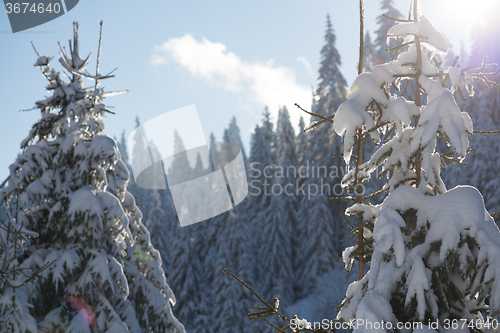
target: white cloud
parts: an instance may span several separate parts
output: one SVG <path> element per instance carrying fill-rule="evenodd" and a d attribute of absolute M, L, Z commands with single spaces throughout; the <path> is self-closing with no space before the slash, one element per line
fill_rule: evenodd
<path fill-rule="evenodd" d="M 299 120 L 300 114 L 294 104 L 295 102 L 308 109 L 311 103 L 311 92 L 310 87 L 297 83 L 294 71 L 288 68 L 275 66 L 273 59 L 263 63 L 259 62 L 249 62 L 245 61 L 235 54 L 228 51 L 224 44 L 210 41 L 205 38 L 199 41 L 187 34 L 179 38 L 172 38 L 160 45 L 156 45 L 151 59 L 152 65 L 161 65 L 172 61 L 188 69 L 192 75 L 230 91 L 240 93 L 253 102 L 261 106 L 268 105 L 276 121 L 277 117 L 278 107 L 286 105 L 289 111 L 292 123 L 296 128 Z M 260 114 L 260 110 L 256 111 Z"/>
<path fill-rule="evenodd" d="M 310 64 L 308 60 L 304 57 L 297 57 L 297 61 L 302 64 L 310 75 L 314 77 L 314 73 Z"/>

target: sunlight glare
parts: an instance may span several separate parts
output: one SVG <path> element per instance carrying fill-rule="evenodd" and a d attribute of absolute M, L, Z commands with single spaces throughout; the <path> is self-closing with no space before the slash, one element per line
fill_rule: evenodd
<path fill-rule="evenodd" d="M 498 0 L 442 0 L 444 7 L 448 10 L 447 20 L 452 21 L 455 23 L 462 23 L 472 28 L 475 24 L 479 24 L 484 27 L 487 15 L 498 15 L 500 1 Z"/>

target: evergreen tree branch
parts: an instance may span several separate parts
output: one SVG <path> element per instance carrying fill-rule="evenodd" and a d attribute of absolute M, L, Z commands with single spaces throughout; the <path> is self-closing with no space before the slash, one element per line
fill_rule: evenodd
<path fill-rule="evenodd" d="M 388 191 L 390 189 L 388 188 L 383 188 L 379 190 L 368 195 L 363 198 L 364 200 L 373 198 L 378 196 Z"/>
<path fill-rule="evenodd" d="M 308 127 L 304 129 L 305 134 L 306 133 L 313 129 L 319 125 L 327 121 L 332 121 L 333 123 L 333 119 L 335 115 L 335 114 L 327 118 L 321 120 L 312 124 Z"/>
<path fill-rule="evenodd" d="M 420 108 L 421 102 L 420 87 L 419 78 L 421 74 L 422 66 L 422 52 L 420 42 L 420 38 L 418 34 L 414 34 L 415 45 L 416 43 L 417 58 L 415 78 L 415 105 Z M 420 184 L 421 180 L 421 152 L 420 154 L 421 147 L 419 147 L 415 156 L 416 162 L 415 168 L 416 176 L 416 187 L 418 188 Z M 418 23 L 418 6 L 417 2 L 418 0 L 414 0 L 413 5 L 413 21 Z M 415 128 L 417 128 L 419 120 L 419 115 L 417 115 L 415 119 Z"/>
<path fill-rule="evenodd" d="M 369 137 L 371 133 L 379 129 L 384 126 L 388 125 L 390 123 L 386 121 L 387 122 L 383 122 L 368 130 L 364 132 L 364 136 L 362 137 L 362 141 L 363 141 Z"/>
<path fill-rule="evenodd" d="M 57 259 L 56 259 L 51 262 L 47 263 L 41 267 L 35 272 L 26 280 L 21 284 L 16 286 L 12 285 L 7 281 L 4 281 L 5 284 L 10 287 L 16 289 L 14 288 L 19 288 L 25 285 L 33 280 L 38 277 L 41 272 L 46 269 L 57 261 Z"/>
<path fill-rule="evenodd" d="M 5 185 L 9 180 L 11 176 L 9 175 L 2 183 L 1 185 L 0 183 L 0 189 L 4 187 Z"/>
<path fill-rule="evenodd" d="M 495 134 L 500 134 L 500 130 L 485 131 L 481 130 L 475 130 L 474 129 L 473 134 L 484 134 L 488 135 Z"/>
<path fill-rule="evenodd" d="M 363 60 L 364 32 L 364 0 L 359 0 L 359 4 L 360 24 L 360 43 L 359 54 L 358 71 L 358 75 L 362 73 L 363 64 Z"/>
<path fill-rule="evenodd" d="M 101 19 L 100 24 L 100 31 L 98 45 L 97 53 L 96 66 L 96 72 L 95 89 L 97 89 L 98 83 L 99 72 L 100 60 L 101 48 L 102 36 L 103 26 L 103 22 Z"/>
<path fill-rule="evenodd" d="M 352 197 L 331 197 L 327 198 L 327 200 L 332 201 L 350 201 L 357 202 L 357 199 Z"/>
<path fill-rule="evenodd" d="M 411 20 L 399 19 L 391 17 L 385 14 L 382 14 L 382 16 L 393 21 L 398 22 L 405 22 L 409 23 L 410 22 L 414 22 Z"/>
<path fill-rule="evenodd" d="M 357 132 L 357 154 L 355 174 L 355 186 L 357 194 L 356 202 L 359 204 L 362 203 L 362 190 L 359 185 L 362 185 L 362 182 L 359 177 L 359 169 L 363 159 L 362 157 L 363 149 L 363 135 L 362 128 L 359 128 Z M 358 242 L 359 254 L 358 258 L 359 266 L 359 279 L 361 280 L 364 276 L 363 233 L 363 229 L 362 224 L 363 222 L 361 214 L 357 214 L 358 222 Z M 359 54 L 358 75 L 362 73 L 363 56 L 364 18 L 364 0 L 359 0 L 360 28 L 360 41 Z"/>
<path fill-rule="evenodd" d="M 345 214 L 343 213 L 345 212 L 340 212 L 340 214 L 344 219 L 347 223 L 351 229 L 351 230 L 355 230 L 356 229 L 350 222 L 347 218 Z"/>
<path fill-rule="evenodd" d="M 266 306 L 268 310 L 273 312 L 277 315 L 281 317 L 284 321 L 290 322 L 290 320 L 285 316 L 280 313 L 270 305 L 261 297 L 250 287 L 243 281 L 235 275 L 224 268 L 223 267 L 222 271 L 230 275 L 244 286 L 251 292 Z"/>
<path fill-rule="evenodd" d="M 405 42 L 407 43 L 402 43 L 397 46 L 390 48 L 386 49 L 387 52 L 390 52 L 395 50 L 399 50 L 401 47 L 413 44 L 415 43 L 414 39 L 413 41 Z"/>
<path fill-rule="evenodd" d="M 404 88 L 401 94 L 402 97 L 404 95 L 406 91 L 408 86 L 409 86 L 409 82 L 411 81 L 407 80 L 406 79 L 406 83 Z"/>
<path fill-rule="evenodd" d="M 250 320 L 261 319 L 278 332 L 286 333 L 286 330 L 291 329 L 292 321 L 282 314 L 277 310 L 278 306 L 272 306 L 268 303 L 261 297 L 249 286 L 243 281 L 235 275 L 224 268 L 223 267 L 222 271 L 228 274 L 238 281 L 258 298 L 266 307 L 249 306 L 250 309 L 263 310 L 263 311 L 252 313 L 248 313 L 247 315 Z M 289 324 L 283 328 L 279 328 L 267 320 L 266 318 L 276 315 L 278 316 L 284 321 Z M 299 328 L 294 332 L 325 332 L 321 329 L 305 328 Z M 298 316 L 295 316 L 291 319 L 296 320 Z M 274 302 L 277 301 L 276 297 Z"/>
<path fill-rule="evenodd" d="M 260 318 L 270 326 L 276 330 L 277 332 L 286 333 L 286 332 L 279 328 L 274 325 L 264 318 Z"/>
<path fill-rule="evenodd" d="M 328 117 L 328 118 L 308 111 L 304 109 L 299 105 L 296 102 L 294 105 L 304 112 L 312 116 L 314 116 L 318 117 L 323 120 L 327 121 L 331 121 L 329 122 L 333 123 L 333 117 Z"/>

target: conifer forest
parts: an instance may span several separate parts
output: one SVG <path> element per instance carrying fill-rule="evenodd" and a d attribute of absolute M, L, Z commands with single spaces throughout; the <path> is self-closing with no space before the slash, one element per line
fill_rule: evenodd
<path fill-rule="evenodd" d="M 340 26 L 326 13 L 316 19 L 325 23 L 321 46 L 316 52 L 319 62 L 308 105 L 287 100 L 278 108 L 269 105 L 255 111 L 260 115 L 247 141 L 238 113 L 219 120 L 225 123 L 223 132 L 209 134 L 210 162 L 188 156 L 192 138 L 175 134 L 169 142 L 146 142 L 142 133 L 144 116 L 137 110 L 136 121 L 123 127 L 122 135 L 110 135 L 104 126 L 120 117 L 120 109 L 111 107 L 114 96 L 124 92 L 106 89 L 109 81 L 120 81 L 120 71 L 106 72 L 113 58 L 105 58 L 106 30 L 101 23 L 95 51 L 83 42 L 87 33 L 76 20 L 67 30 L 68 40 L 55 45 L 41 45 L 33 38 L 33 76 L 43 77 L 45 98 L 39 93 L 25 96 L 37 118 L 22 142 L 4 142 L 20 148 L 0 183 L 0 333 L 69 333 L 126 332 L 141 333 L 382 332 L 393 333 L 500 332 L 500 66 L 500 27 L 497 14 L 473 28 L 471 50 L 453 45 L 425 13 L 434 9 L 418 0 L 368 0 L 377 4 L 376 30 L 369 32 L 365 25 L 365 2 L 359 0 L 359 11 L 349 20 L 358 33 L 357 76 L 348 84 L 337 39 L 347 27 Z M 181 182 L 210 176 L 218 169 L 215 160 L 230 155 L 223 143 L 239 148 L 248 194 L 237 202 L 233 175 L 227 166 L 223 175 L 232 206 L 212 216 L 182 226 L 178 183 L 146 188 L 142 184 L 175 176 Z M 141 179 L 135 171 L 138 159 L 163 157 L 163 144 L 175 153 L 171 163 L 155 163 Z M 201 207 L 212 206 L 217 192 L 199 199 L 204 192 L 199 188 L 183 196 Z M 407 11 L 399 10 L 395 3 L 403 3 Z M 165 90 L 163 98 L 176 99 Z M 1 99 L 10 99 L 6 90 Z M 193 120 L 186 116 L 184 126 Z"/>

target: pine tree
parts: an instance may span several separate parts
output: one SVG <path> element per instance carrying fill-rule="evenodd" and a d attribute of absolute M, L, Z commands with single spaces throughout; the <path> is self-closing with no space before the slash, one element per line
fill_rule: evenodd
<path fill-rule="evenodd" d="M 263 113 L 263 119 L 261 125 L 257 125 L 251 137 L 249 164 L 248 174 L 249 196 L 243 203 L 246 217 L 250 224 L 249 237 L 251 241 L 250 245 L 251 254 L 254 259 L 252 271 L 254 272 L 254 278 L 247 281 L 254 281 L 254 285 L 260 289 L 258 290 L 263 290 L 263 285 L 270 283 L 271 278 L 269 274 L 265 273 L 265 268 L 263 262 L 264 258 L 269 256 L 269 254 L 261 252 L 261 248 L 265 240 L 265 232 L 263 232 L 266 222 L 263 218 L 263 211 L 267 210 L 271 203 L 271 188 L 273 181 L 277 161 L 276 150 L 276 136 L 273 130 L 273 125 L 270 119 L 270 114 L 267 106 Z M 264 330 L 265 324 L 260 321 L 255 320 L 248 325 L 248 329 L 258 332 Z"/>
<path fill-rule="evenodd" d="M 112 76 L 98 74 L 90 75 L 84 71 L 88 58 L 82 59 L 79 54 L 78 25 L 74 22 L 74 37 L 68 53 L 63 50 L 59 61 L 71 76 L 69 83 L 64 81 L 61 75 L 48 65 L 51 58 L 45 56 L 39 57 L 35 65 L 40 67 L 49 84 L 46 88 L 53 94 L 35 104 L 41 111 L 41 116 L 21 145 L 22 153 L 10 167 L 10 180 L 0 195 L 1 200 L 10 204 L 19 192 L 19 219 L 28 228 L 39 234 L 23 257 L 20 268 L 38 269 L 48 263 L 55 262 L 40 273 L 40 278 L 29 283 L 24 288 L 33 306 L 32 315 L 42 319 L 38 327 L 53 332 L 75 331 L 90 332 L 89 326 L 98 331 L 145 332 L 184 332 L 184 328 L 173 315 L 171 307 L 176 301 L 166 281 L 159 253 L 150 243 L 150 235 L 141 221 L 142 215 L 127 187 L 129 173 L 120 156 L 116 142 L 105 134 L 102 119 L 107 109 L 103 102 L 106 93 L 99 86 L 99 81 Z M 93 89 L 82 88 L 84 76 L 96 81 Z"/>
<path fill-rule="evenodd" d="M 269 205 L 270 201 L 269 192 L 276 162 L 275 137 L 273 130 L 273 125 L 270 119 L 270 115 L 267 106 L 264 111 L 262 125 L 256 127 L 251 139 L 250 161 L 249 186 L 250 201 L 254 202 L 253 207 L 259 207 L 263 209 Z M 251 220 L 255 219 L 257 215 L 257 210 L 253 209 L 248 211 L 248 215 Z M 260 220 L 256 220 L 256 223 L 260 223 Z"/>
<path fill-rule="evenodd" d="M 376 206 L 365 203 L 356 203 L 347 209 L 346 214 L 362 216 L 367 243 L 362 253 L 357 245 L 344 250 L 343 257 L 347 267 L 363 253 L 363 260 L 371 259 L 370 271 L 359 281 L 352 283 L 349 287 L 337 318 L 348 321 L 354 319 L 375 323 L 391 323 L 393 329 L 398 323 L 422 323 L 424 330 L 445 332 L 448 321 L 461 320 L 477 322 L 500 314 L 499 294 L 500 290 L 500 231 L 485 209 L 481 195 L 475 188 L 463 186 L 447 191 L 440 175 L 440 170 L 445 160 L 463 160 L 468 152 L 468 137 L 473 131 L 472 122 L 468 114 L 460 110 L 455 100 L 460 85 L 472 95 L 472 78 L 492 83 L 491 77 L 486 73 L 451 67 L 442 72 L 427 56 L 427 51 L 446 53 L 448 45 L 445 39 L 419 11 L 419 0 L 413 2 L 413 16 L 410 22 L 401 23 L 388 30 L 388 37 L 405 38 L 408 44 L 392 63 L 375 66 L 371 73 L 361 73 L 356 80 L 346 102 L 342 104 L 336 114 L 334 126 L 337 133 L 344 135 L 344 159 L 350 160 L 357 132 L 363 131 L 363 138 L 371 137 L 376 141 L 380 140 L 379 133 L 386 136 L 369 159 L 343 178 L 345 187 L 355 181 L 356 174 L 366 179 L 380 165 L 388 181 L 382 190 L 390 192 L 381 205 Z M 415 81 L 415 101 L 391 94 L 389 86 L 401 76 Z M 437 137 L 443 137 L 452 150 L 441 152 L 436 149 Z M 372 330 L 368 324 L 355 327 L 355 332 L 367 332 Z M 451 89 L 444 88 L 443 77 L 451 79 Z M 421 98 L 421 89 L 428 95 L 425 103 Z M 393 331 L 387 324 L 381 331 Z M 369 252 L 369 240 L 373 241 L 373 249 Z M 439 322 L 439 327 L 427 326 Z"/>
<path fill-rule="evenodd" d="M 284 304 L 289 304 L 294 300 L 293 287 L 293 274 L 292 251 L 292 232 L 291 225 L 286 218 L 285 202 L 280 196 L 273 194 L 271 189 L 271 203 L 267 208 L 259 213 L 259 218 L 263 221 L 262 240 L 260 244 L 258 257 L 261 262 L 261 270 L 259 273 L 261 280 L 259 284 L 265 299 L 272 300 L 275 296 Z M 273 185 L 277 184 L 277 180 L 273 180 Z"/>
<path fill-rule="evenodd" d="M 391 61 L 393 52 L 389 52 L 386 50 L 398 46 L 398 42 L 392 39 L 388 44 L 387 33 L 389 30 L 396 22 L 384 16 L 385 15 L 391 18 L 396 19 L 404 19 L 403 15 L 395 8 L 393 0 L 381 0 L 381 9 L 384 13 L 377 17 L 376 21 L 379 26 L 378 30 L 376 32 L 375 46 L 376 50 L 374 62 L 374 65 L 385 63 Z"/>
<path fill-rule="evenodd" d="M 130 151 L 126 149 L 126 145 L 122 146 L 124 151 L 126 151 L 127 157 L 132 160 L 128 163 L 139 160 L 143 156 L 145 151 L 148 151 L 148 147 L 146 147 L 144 143 L 144 139 L 141 132 L 137 131 L 134 136 L 133 140 L 134 144 L 133 147 L 129 147 Z M 135 177 L 130 177 L 128 188 L 129 192 L 133 195 L 137 205 L 143 210 L 147 207 L 148 199 L 148 191 L 145 189 L 137 185 Z M 141 124 L 138 116 L 136 116 L 135 123 L 136 128 L 141 126 Z M 141 177 L 149 177 L 148 173 L 142 173 Z M 131 164 L 127 165 L 131 171 Z M 129 152 L 131 153 L 129 157 Z"/>
<path fill-rule="evenodd" d="M 200 302 L 200 285 L 202 277 L 201 266 L 196 248 L 196 240 L 194 236 L 194 231 L 196 224 L 178 228 L 177 233 L 172 245 L 172 266 L 178 268 L 173 271 L 170 281 L 172 288 L 181 301 L 177 305 L 175 311 L 176 316 L 184 322 L 188 331 L 195 330 L 193 318 L 195 318 L 198 311 L 198 306 Z"/>
<path fill-rule="evenodd" d="M 35 319 L 30 313 L 29 308 L 33 306 L 28 303 L 28 296 L 22 287 L 30 280 L 37 278 L 37 272 L 28 273 L 19 269 L 19 263 L 25 250 L 30 244 L 30 239 L 39 236 L 23 227 L 23 221 L 18 221 L 18 214 L 8 214 L 4 211 L 6 213 L 0 221 L 0 288 L 2 292 L 0 298 L 0 332 L 10 333 L 19 332 L 38 332 L 37 323 Z M 47 266 L 41 268 L 46 270 Z"/>
<path fill-rule="evenodd" d="M 120 140 L 117 144 L 123 161 L 126 165 L 128 169 L 131 169 L 128 154 L 127 145 L 125 137 L 125 130 L 123 130 Z M 117 141 L 116 138 L 115 141 Z"/>
<path fill-rule="evenodd" d="M 162 263 L 166 270 L 170 267 L 170 251 L 172 248 L 171 244 L 173 230 L 175 230 L 172 226 L 176 222 L 171 219 L 169 219 L 170 215 L 167 215 L 162 207 L 162 203 L 159 190 L 150 190 L 150 196 L 148 208 L 148 212 L 145 225 L 151 235 L 151 241 L 154 246 L 160 253 L 162 257 Z"/>
<path fill-rule="evenodd" d="M 202 276 L 200 260 L 197 250 L 196 228 L 198 224 L 194 224 L 182 227 L 177 222 L 177 225 L 172 243 L 171 262 L 173 267 L 178 267 L 172 272 L 170 280 L 172 288 L 179 297 L 180 300 L 176 307 L 175 312 L 181 321 L 185 322 L 188 330 L 194 329 L 193 323 L 193 319 L 196 315 L 200 296 L 199 289 Z M 194 172 L 190 164 L 187 153 L 182 139 L 176 131 L 174 137 L 174 150 L 175 156 L 168 171 L 168 176 L 169 182 L 181 183 L 190 180 Z"/>
<path fill-rule="evenodd" d="M 316 94 L 319 98 L 317 109 L 317 113 L 323 116 L 328 116 L 332 115 L 338 106 L 345 98 L 347 84 L 339 68 L 341 61 L 340 55 L 335 46 L 336 39 L 329 15 L 327 15 L 327 28 L 325 34 L 325 44 L 320 52 L 321 58 L 321 65 L 319 71 L 319 82 Z"/>
<path fill-rule="evenodd" d="M 377 52 L 375 45 L 372 43 L 369 31 L 368 30 L 365 34 L 364 38 L 363 51 L 363 71 L 369 71 L 374 67 L 376 60 L 376 50 Z"/>
<path fill-rule="evenodd" d="M 297 135 L 296 142 L 296 153 L 298 161 L 298 165 L 299 167 L 303 165 L 306 159 L 307 153 L 307 136 L 305 132 L 304 131 L 305 127 L 305 123 L 303 118 L 301 115 L 299 123 L 299 131 Z"/>
<path fill-rule="evenodd" d="M 314 290 L 318 276 L 308 274 L 309 264 L 317 262 L 318 258 L 316 255 L 322 256 L 311 243 L 327 234 L 331 243 L 325 250 L 334 249 L 332 255 L 340 255 L 342 241 L 347 233 L 339 218 L 338 214 L 343 208 L 343 204 L 330 205 L 328 215 L 319 220 L 311 210 L 317 209 L 317 200 L 325 200 L 321 205 L 322 209 L 326 205 L 326 198 L 334 195 L 334 190 L 340 181 L 339 176 L 344 162 L 338 157 L 331 157 L 340 153 L 340 139 L 335 133 L 331 126 L 318 126 L 313 133 L 307 133 L 307 157 L 303 159 L 300 167 L 307 172 L 300 172 L 300 183 L 298 213 L 301 221 L 295 227 L 297 254 L 294 258 L 294 268 L 296 280 L 294 288 L 298 298 L 307 296 L 309 291 Z M 325 44 L 321 51 L 321 66 L 319 70 L 319 81 L 313 101 L 312 112 L 322 117 L 332 117 L 335 111 L 345 98 L 346 82 L 339 69 L 341 62 L 339 54 L 335 47 L 335 36 L 329 16 L 327 16 L 327 29 L 325 35 Z M 310 128 L 316 123 L 312 116 Z M 323 223 L 328 218 L 328 225 Z M 313 259 L 307 256 L 313 254 Z"/>
<path fill-rule="evenodd" d="M 321 51 L 321 66 L 319 70 L 319 82 L 316 93 L 317 104 L 313 107 L 314 113 L 324 117 L 329 117 L 333 115 L 335 111 L 345 98 L 347 84 L 339 69 L 341 63 L 339 54 L 335 47 L 335 42 L 336 38 L 331 24 L 329 16 L 327 16 L 327 29 L 325 35 L 325 44 Z M 315 135 L 310 137 L 308 161 L 313 164 L 318 168 L 323 167 L 328 170 L 330 166 L 334 165 L 339 166 L 340 159 L 331 158 L 331 155 L 339 153 L 339 143 L 340 141 L 330 126 L 322 126 L 316 130 Z M 336 180 L 327 180 L 333 184 L 337 181 Z"/>
<path fill-rule="evenodd" d="M 241 139 L 240 130 L 237 124 L 236 119 L 234 116 L 231 119 L 228 129 L 228 142 L 230 142 L 236 144 L 240 147 L 243 158 L 245 162 L 246 164 L 247 162 L 247 155 L 246 155 L 243 143 Z"/>
<path fill-rule="evenodd" d="M 471 146 L 474 150 L 465 161 L 468 166 L 453 165 L 444 172 L 443 178 L 449 185 L 468 184 L 478 188 L 485 200 L 486 207 L 491 213 L 500 211 L 500 193 L 498 175 L 500 168 L 494 156 L 498 156 L 499 151 L 498 146 L 500 139 L 497 135 L 473 135 L 471 139 Z M 500 104 L 500 95 L 496 89 L 489 87 L 484 82 L 474 82 L 475 97 L 467 100 L 463 105 L 464 109 L 468 111 L 477 129 L 485 131 L 491 131 L 500 129 L 500 115 L 498 111 Z M 473 45 L 471 54 L 469 58 L 462 42 L 461 58 L 460 62 L 463 67 L 480 66 L 487 56 L 488 61 L 500 64 L 500 57 L 497 44 L 490 41 L 500 38 L 498 31 L 498 19 L 494 16 L 490 16 L 485 22 L 485 26 L 476 25 L 473 31 Z"/>
<path fill-rule="evenodd" d="M 279 112 L 277 127 L 277 142 L 278 164 L 275 174 L 280 190 L 280 198 L 283 202 L 285 214 L 281 223 L 287 223 L 293 236 L 299 229 L 298 204 L 300 199 L 297 194 L 298 182 L 299 177 L 298 173 L 299 163 L 296 151 L 296 138 L 294 130 L 290 122 L 290 118 L 287 108 L 283 107 Z M 291 237 L 291 257 L 295 259 L 300 251 L 300 243 Z M 292 281 L 293 286 L 297 281 Z"/>
<path fill-rule="evenodd" d="M 304 222 L 304 230 L 300 236 L 303 240 L 300 252 L 295 259 L 298 262 L 296 270 L 298 275 L 298 286 L 296 289 L 299 297 L 305 297 L 315 292 L 318 286 L 318 281 L 322 275 L 332 271 L 335 263 L 338 262 L 338 256 L 335 239 L 337 237 L 334 222 L 335 220 L 327 203 L 326 196 L 322 195 L 318 195 L 310 198 L 307 212 L 303 212 L 302 218 Z"/>
<path fill-rule="evenodd" d="M 234 279 L 222 271 L 223 267 L 247 280 L 254 280 L 253 269 L 253 258 L 250 252 L 252 248 L 250 233 L 250 224 L 244 212 L 238 213 L 239 206 L 228 212 L 224 227 L 220 231 L 216 246 L 217 252 L 217 256 L 215 268 L 215 275 L 213 285 L 214 318 L 217 325 L 215 332 L 253 332 L 253 326 L 246 323 L 245 318 L 248 302 L 251 298 L 250 294 L 233 280 Z"/>

